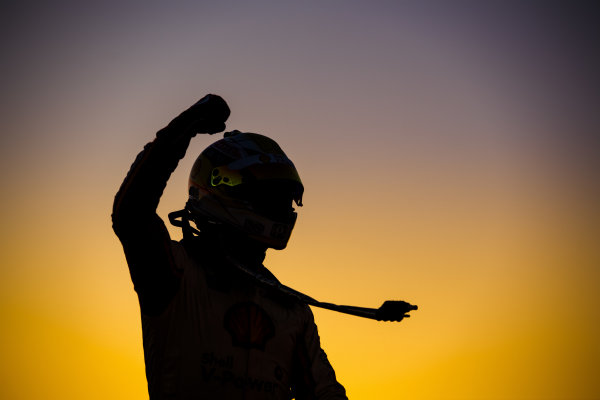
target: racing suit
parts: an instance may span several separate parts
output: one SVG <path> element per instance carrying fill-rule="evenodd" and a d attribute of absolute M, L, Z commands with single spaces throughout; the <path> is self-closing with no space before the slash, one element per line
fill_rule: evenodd
<path fill-rule="evenodd" d="M 337 382 L 334 371 L 322 349 L 312 313 L 308 306 L 268 291 L 237 272 L 218 251 L 217 240 L 205 234 L 177 242 L 171 240 L 165 225 L 156 212 L 159 200 L 170 176 L 185 153 L 194 132 L 191 126 L 192 115 L 189 109 L 157 133 L 155 140 L 147 144 L 136 159 L 116 196 L 112 215 L 114 231 L 122 243 L 141 310 L 144 353 L 150 399 L 290 399 L 346 399 L 344 387 Z M 275 278 L 261 264 L 259 273 Z"/>

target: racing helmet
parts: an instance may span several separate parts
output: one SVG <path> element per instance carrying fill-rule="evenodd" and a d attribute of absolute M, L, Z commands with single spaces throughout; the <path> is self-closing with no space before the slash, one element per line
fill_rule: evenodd
<path fill-rule="evenodd" d="M 249 237 L 275 249 L 285 248 L 295 224 L 297 216 L 292 205 L 292 200 L 298 206 L 302 206 L 303 185 L 293 163 L 274 140 L 260 134 L 235 131 L 224 133 L 224 138 L 207 147 L 197 158 L 190 173 L 188 186 L 189 198 L 186 207 L 192 219 L 200 229 L 207 224 L 225 225 L 243 233 Z"/>

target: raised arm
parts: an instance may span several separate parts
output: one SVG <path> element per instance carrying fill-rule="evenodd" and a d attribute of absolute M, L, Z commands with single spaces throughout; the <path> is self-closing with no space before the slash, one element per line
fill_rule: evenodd
<path fill-rule="evenodd" d="M 123 245 L 135 290 L 138 295 L 142 312 L 148 315 L 155 315 L 162 312 L 178 289 L 179 277 L 175 271 L 168 230 L 156 212 L 160 198 L 170 176 L 184 156 L 192 137 L 199 133 L 215 133 L 225 129 L 225 122 L 229 115 L 229 108 L 221 97 L 214 95 L 207 95 L 191 107 L 182 113 L 157 133 L 156 138 L 145 146 L 132 165 L 115 198 L 112 215 L 113 229 Z"/>

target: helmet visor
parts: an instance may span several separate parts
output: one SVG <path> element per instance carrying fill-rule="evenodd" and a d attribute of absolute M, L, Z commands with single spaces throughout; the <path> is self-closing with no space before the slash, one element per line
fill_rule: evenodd
<path fill-rule="evenodd" d="M 251 208 L 258 214 L 277 222 L 286 223 L 293 223 L 296 219 L 296 214 L 293 205 L 294 201 L 299 202 L 302 195 L 302 185 L 297 182 L 286 180 L 270 180 L 266 181 L 260 181 L 247 185 L 241 185 L 239 196 L 247 201 Z"/>

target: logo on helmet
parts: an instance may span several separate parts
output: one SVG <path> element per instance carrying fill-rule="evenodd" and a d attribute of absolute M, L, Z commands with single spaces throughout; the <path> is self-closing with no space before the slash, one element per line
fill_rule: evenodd
<path fill-rule="evenodd" d="M 304 189 L 295 166 L 275 141 L 263 135 L 234 131 L 206 148 L 200 155 L 192 168 L 189 181 L 189 199 L 186 207 L 198 222 L 206 218 L 212 223 L 223 224 L 242 231 L 254 239 L 262 242 L 275 249 L 280 249 L 285 247 L 293 229 L 296 217 L 291 204 L 284 203 L 293 201 L 300 207 Z M 276 210 L 293 210 L 282 218 L 281 213 Z"/>

